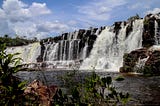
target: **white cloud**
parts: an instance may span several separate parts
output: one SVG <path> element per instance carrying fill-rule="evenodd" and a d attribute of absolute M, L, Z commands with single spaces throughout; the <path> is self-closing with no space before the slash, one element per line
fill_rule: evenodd
<path fill-rule="evenodd" d="M 7 22 L 8 21 L 6 21 L 2 19 L 0 19 L 0 37 L 2 35 L 9 34 L 13 34 L 13 29 L 10 27 L 9 26 Z"/>
<path fill-rule="evenodd" d="M 5 19 L 6 16 L 4 11 L 1 9 L 0 10 L 0 19 Z"/>
<path fill-rule="evenodd" d="M 13 29 L 17 35 L 21 35 L 25 36 L 29 38 L 31 37 L 35 37 L 40 38 L 45 37 L 50 34 L 57 33 L 61 33 L 65 31 L 69 28 L 68 26 L 62 23 L 58 22 L 48 22 L 50 21 L 44 22 L 46 21 L 40 22 L 35 22 L 29 21 L 31 22 L 25 22 L 27 23 L 21 22 L 19 22 L 13 25 L 12 26 Z"/>
<path fill-rule="evenodd" d="M 46 3 L 39 3 L 33 2 L 31 6 L 29 8 L 29 12 L 30 10 L 31 14 L 35 16 L 40 15 L 50 14 L 52 12 L 46 7 Z"/>
<path fill-rule="evenodd" d="M 134 4 L 133 4 L 127 7 L 130 9 L 134 9 L 132 10 L 137 9 L 144 8 L 145 9 L 149 9 L 150 7 L 150 5 L 148 3 L 144 2 L 138 2 Z"/>
<path fill-rule="evenodd" d="M 90 2 L 87 4 L 83 6 L 79 6 L 78 8 L 80 13 L 84 15 L 83 17 L 87 18 L 85 19 L 95 20 L 102 21 L 110 19 L 110 12 L 117 7 L 125 4 L 126 3 L 125 0 L 95 0 L 91 2 Z"/>
<path fill-rule="evenodd" d="M 43 32 L 51 32 L 49 33 L 53 32 L 57 32 L 55 33 L 66 31 L 69 27 L 66 25 L 59 22 L 45 22 L 37 24 L 37 30 Z"/>
<path fill-rule="evenodd" d="M 160 8 L 155 8 L 152 10 L 150 10 L 145 13 L 147 14 L 151 14 L 149 13 L 155 14 L 160 13 Z"/>
<path fill-rule="evenodd" d="M 27 5 L 22 2 L 18 0 L 5 0 L 7 1 L 3 1 L 2 10 L 4 12 L 6 19 L 8 19 L 10 21 L 14 22 L 19 21 L 23 21 L 30 17 L 30 15 L 28 9 L 26 9 Z"/>
<path fill-rule="evenodd" d="M 5 0 L 4 2 L 3 0 L 2 8 L 0 8 L 0 25 L 1 23 L 0 30 L 0 35 L 2 36 L 5 34 L 16 34 L 20 36 L 25 36 L 29 38 L 34 37 L 43 37 L 49 34 L 54 33 L 59 33 L 68 29 L 68 26 L 64 24 L 57 21 L 58 22 L 53 22 L 45 21 L 41 18 L 39 17 L 43 16 L 47 16 L 47 15 L 52 13 L 50 9 L 48 9 L 47 5 L 44 3 L 38 3 L 34 2 L 30 5 L 28 5 L 19 0 Z"/>
<path fill-rule="evenodd" d="M 5 0 L 7 1 L 3 1 L 2 9 L 1 9 L 5 14 L 7 19 L 13 22 L 22 21 L 27 21 L 25 20 L 33 17 L 42 15 L 49 14 L 52 12 L 47 8 L 45 3 L 37 3 L 33 2 L 31 6 L 29 6 L 21 1 L 19 0 Z"/>

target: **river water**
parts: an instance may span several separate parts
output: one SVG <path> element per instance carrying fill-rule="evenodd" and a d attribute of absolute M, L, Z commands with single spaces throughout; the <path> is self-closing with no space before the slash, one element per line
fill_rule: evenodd
<path fill-rule="evenodd" d="M 149 77 L 145 77 L 141 75 L 133 74 L 125 74 L 114 72 L 97 72 L 97 74 L 103 77 L 104 76 L 111 76 L 113 79 L 113 83 L 117 90 L 125 93 L 127 92 L 131 95 L 131 99 L 129 103 L 128 101 L 128 105 L 146 105 L 160 105 L 160 76 Z M 61 78 L 59 78 L 72 70 L 52 70 L 49 71 L 34 71 L 30 72 L 22 71 L 24 72 L 19 72 L 15 75 L 17 76 L 23 80 L 27 80 L 28 82 L 29 83 L 35 79 L 41 80 L 43 82 L 47 85 L 55 85 L 62 86 L 63 84 L 63 82 Z M 77 75 L 76 76 L 75 80 L 80 81 L 81 81 L 87 76 L 92 73 L 90 72 L 76 72 Z M 118 81 L 114 80 L 114 79 L 119 76 L 125 77 L 123 81 Z"/>

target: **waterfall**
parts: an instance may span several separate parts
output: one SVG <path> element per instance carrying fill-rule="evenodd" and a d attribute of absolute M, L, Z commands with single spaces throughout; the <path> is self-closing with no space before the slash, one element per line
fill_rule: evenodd
<path fill-rule="evenodd" d="M 81 60 L 84 60 L 87 56 L 87 50 L 88 46 L 87 43 L 83 50 L 81 58 Z"/>
<path fill-rule="evenodd" d="M 128 25 L 124 25 L 124 23 L 121 23 L 121 28 L 117 36 L 113 30 L 113 26 L 111 27 L 105 27 L 105 29 L 101 32 L 96 41 L 91 52 L 90 56 L 84 60 L 80 68 L 80 69 L 84 70 L 85 69 L 91 69 L 96 68 L 94 69 L 103 71 L 105 69 L 111 71 L 118 71 L 119 67 L 122 66 L 123 58 L 124 53 L 127 53 L 138 48 L 142 47 L 142 40 L 143 24 L 143 20 L 135 20 L 133 23 L 133 29 L 131 33 L 126 37 L 126 29 Z"/>
<path fill-rule="evenodd" d="M 146 62 L 148 60 L 149 56 L 145 57 L 147 58 L 140 59 L 139 57 L 138 61 L 134 67 L 134 71 L 137 73 L 142 73 L 143 70 Z"/>
<path fill-rule="evenodd" d="M 78 61 L 80 61 L 82 59 L 86 58 L 87 54 L 87 50 L 88 44 L 86 41 L 82 41 L 82 38 L 86 36 L 87 30 L 81 30 L 70 33 L 66 33 L 62 34 L 62 39 L 55 42 L 51 42 L 49 39 L 48 41 L 43 43 L 43 44 L 45 47 L 44 53 L 43 56 L 43 62 L 47 63 L 46 64 L 45 66 L 51 68 L 55 67 L 57 68 L 61 68 L 65 69 L 66 68 L 71 67 L 78 63 L 79 65 Z M 81 45 L 79 44 L 83 42 L 84 46 Z"/>
<path fill-rule="evenodd" d="M 160 26 L 159 28 L 160 24 L 159 26 L 158 23 L 155 19 L 155 37 L 156 45 L 160 44 Z"/>
<path fill-rule="evenodd" d="M 36 63 L 37 61 L 37 56 L 38 58 L 38 62 L 42 62 L 41 63 L 37 63 L 40 67 L 42 66 L 48 68 L 58 68 L 69 69 L 67 68 L 73 69 L 70 67 L 74 66 L 78 66 L 79 65 L 81 70 L 89 70 L 94 68 L 101 71 L 105 70 L 110 71 L 118 71 L 119 67 L 121 67 L 122 66 L 123 58 L 124 53 L 128 53 L 134 50 L 142 47 L 142 41 L 143 23 L 143 19 L 139 19 L 129 23 L 131 22 L 122 22 L 118 23 L 119 27 L 116 27 L 116 24 L 110 27 L 92 28 L 89 30 L 85 30 L 81 29 L 78 31 L 67 33 L 65 33 L 60 36 L 53 38 L 46 39 L 39 44 L 40 43 L 35 43 L 27 45 L 28 46 L 12 47 L 8 48 L 7 51 L 9 53 L 13 53 L 18 52 L 22 53 L 18 56 L 21 57 L 24 61 L 24 63 Z M 128 34 L 127 30 L 128 27 L 132 27 L 130 31 Z M 159 25 L 155 24 L 155 29 L 158 32 L 156 29 Z M 82 62 L 81 64 L 80 66 L 80 62 Z M 132 26 L 131 25 L 132 22 Z"/>
<path fill-rule="evenodd" d="M 58 54 L 56 53 L 58 49 L 58 43 L 55 43 L 51 44 L 51 43 L 47 45 L 46 46 L 47 49 L 45 51 L 45 55 L 43 56 L 45 56 L 43 60 L 46 61 L 52 61 L 57 60 L 58 56 Z"/>
<path fill-rule="evenodd" d="M 18 53 L 16 52 L 20 53 L 20 55 L 16 55 L 19 57 L 23 59 L 23 63 L 27 63 L 25 64 L 32 63 L 36 63 L 37 62 L 37 58 L 40 54 L 40 51 L 41 47 L 39 43 L 38 42 L 36 43 L 31 44 L 24 46 L 14 47 L 10 47 L 6 49 L 6 52 L 9 53 Z"/>
<path fill-rule="evenodd" d="M 156 20 L 155 21 L 155 37 L 156 45 L 160 44 L 159 43 L 159 40 L 157 35 L 158 31 L 157 32 L 158 24 Z"/>
<path fill-rule="evenodd" d="M 65 60 L 63 61 L 68 60 L 74 60 L 79 58 L 79 50 L 78 52 L 79 48 L 79 43 L 80 41 L 76 39 L 77 40 L 70 40 L 72 41 L 67 40 L 63 40 L 57 43 L 53 43 L 55 42 L 49 44 L 45 44 L 46 49 L 45 50 L 44 59 L 42 60 L 47 61 L 53 61 L 62 60 L 60 61 Z"/>

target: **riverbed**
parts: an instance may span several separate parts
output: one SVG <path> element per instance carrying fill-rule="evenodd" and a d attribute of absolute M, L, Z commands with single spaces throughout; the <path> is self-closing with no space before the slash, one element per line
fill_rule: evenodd
<path fill-rule="evenodd" d="M 122 92 L 127 93 L 127 92 L 131 95 L 131 99 L 129 103 L 127 105 L 148 105 L 160 105 L 160 76 L 149 77 L 145 77 L 141 75 L 135 74 L 124 74 L 116 72 L 95 72 L 102 77 L 106 76 L 110 76 L 113 78 L 113 82 L 113 83 L 117 90 Z M 28 82 L 29 83 L 33 81 L 35 79 L 41 80 L 44 84 L 49 85 L 57 85 L 61 87 L 63 84 L 63 82 L 61 78 L 64 75 L 74 70 L 52 70 L 49 71 L 35 71 L 29 72 L 25 71 L 19 72 L 15 75 L 17 76 L 22 80 L 27 80 Z M 91 74 L 91 72 L 85 72 L 76 72 L 76 76 L 75 80 L 80 81 L 81 81 L 87 76 Z M 121 76 L 125 79 L 122 81 L 118 81 L 114 80 L 116 77 Z"/>

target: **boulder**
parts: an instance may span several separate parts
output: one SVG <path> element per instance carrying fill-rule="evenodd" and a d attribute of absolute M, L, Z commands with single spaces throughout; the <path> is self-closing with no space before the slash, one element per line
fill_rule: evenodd
<path fill-rule="evenodd" d="M 145 75 L 160 75 L 160 51 L 159 47 L 156 48 L 152 47 L 150 48 L 143 48 L 135 50 L 129 53 L 126 53 L 123 57 L 123 66 L 118 70 L 121 72 L 141 72 Z M 147 59 L 144 64 L 143 68 L 140 69 L 142 70 L 135 70 L 135 67 L 139 60 L 145 59 L 146 57 Z"/>
<path fill-rule="evenodd" d="M 120 72 L 133 72 L 134 70 L 134 68 L 139 59 L 147 58 L 148 54 L 148 52 L 146 48 L 140 48 L 142 49 L 138 49 L 133 51 L 129 53 L 124 54 L 123 59 L 123 67 L 120 68 Z"/>
<path fill-rule="evenodd" d="M 156 50 L 152 52 L 149 57 L 145 64 L 144 70 L 144 74 L 158 75 L 160 75 L 160 50 Z"/>

